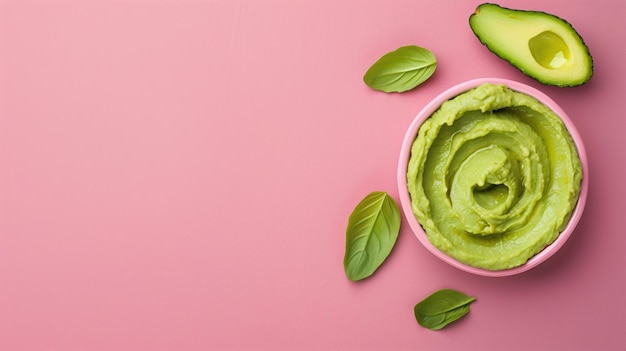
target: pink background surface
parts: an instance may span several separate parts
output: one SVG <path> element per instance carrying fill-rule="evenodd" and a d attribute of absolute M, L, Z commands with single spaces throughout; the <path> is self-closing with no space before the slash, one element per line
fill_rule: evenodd
<path fill-rule="evenodd" d="M 624 38 L 626 7 L 623 1 L 501 1 L 504 6 L 550 11 L 569 20 L 585 38 L 594 56 L 596 72 L 589 85 L 571 89 L 548 88 L 522 75 L 478 43 L 466 21 L 479 1 L 230 1 L 225 0 L 1 1 L 0 6 L 0 350 L 624 350 L 626 343 L 626 227 L 624 219 L 626 166 Z M 534 270 L 503 279 L 474 276 L 447 265 L 428 252 L 405 224 L 391 256 L 372 278 L 359 283 L 348 282 L 342 267 L 347 219 L 354 206 L 369 192 L 382 189 L 397 199 L 396 164 L 404 132 L 419 110 L 440 92 L 461 81 L 486 76 L 518 80 L 543 90 L 569 114 L 585 141 L 590 165 L 590 192 L 581 222 L 562 250 Z M 433 78 L 413 92 L 390 95 L 370 90 L 362 82 L 363 73 L 380 55 L 409 43 L 427 47 L 437 55 L 439 66 Z M 455 288 L 477 297 L 469 315 L 443 331 L 435 332 L 418 327 L 412 312 L 415 303 L 439 288 Z"/>

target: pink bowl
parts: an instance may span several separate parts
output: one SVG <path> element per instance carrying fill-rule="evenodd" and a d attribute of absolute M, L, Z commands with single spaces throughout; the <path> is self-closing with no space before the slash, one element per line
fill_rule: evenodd
<path fill-rule="evenodd" d="M 581 137 L 573 123 L 564 111 L 548 96 L 536 89 L 519 82 L 497 78 L 481 78 L 464 82 L 450 88 L 435 98 L 420 111 L 409 127 L 402 144 L 397 175 L 401 205 L 404 214 L 411 228 L 420 242 L 433 254 L 454 267 L 478 275 L 496 277 L 508 276 L 524 272 L 538 265 L 546 260 L 561 248 L 568 239 L 578 223 L 584 208 L 588 191 L 588 166 L 585 148 Z M 511 89 L 533 97 L 548 107 L 558 115 L 571 135 L 577 148 L 582 168 L 582 182 L 578 202 L 567 225 L 554 242 L 546 247 L 540 252 L 528 260 L 525 264 L 510 269 L 494 271 L 473 267 L 460 262 L 441 251 L 430 242 L 425 232 L 412 212 L 411 201 L 407 186 L 407 169 L 413 142 L 422 123 L 438 109 L 442 103 L 483 83 L 502 84 L 507 86 Z"/>

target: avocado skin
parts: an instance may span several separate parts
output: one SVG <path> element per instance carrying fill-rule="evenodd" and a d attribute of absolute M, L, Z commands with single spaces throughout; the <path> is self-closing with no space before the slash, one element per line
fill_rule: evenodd
<path fill-rule="evenodd" d="M 570 22 L 556 15 L 542 11 L 514 9 L 501 6 L 497 4 L 488 2 L 478 5 L 474 13 L 469 16 L 469 23 L 470 27 L 480 43 L 486 47 L 491 52 L 501 59 L 507 62 L 517 69 L 525 75 L 543 84 L 561 87 L 573 87 L 586 84 L 592 77 L 594 72 L 594 61 L 588 46 L 582 37 L 575 29 Z M 515 64 L 501 54 L 499 50 L 490 46 L 491 45 L 478 35 L 472 23 L 474 19 L 484 7 L 496 7 L 502 10 L 514 11 L 516 13 L 540 15 L 550 17 L 561 22 L 569 28 L 571 32 L 579 41 L 590 61 L 589 73 L 585 78 L 579 81 L 569 82 L 556 81 L 543 79 L 543 77 L 530 74 L 522 67 Z"/>

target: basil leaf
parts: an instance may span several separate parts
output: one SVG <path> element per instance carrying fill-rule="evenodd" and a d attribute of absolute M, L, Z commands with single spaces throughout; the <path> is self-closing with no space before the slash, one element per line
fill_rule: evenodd
<path fill-rule="evenodd" d="M 450 289 L 444 289 L 435 292 L 414 306 L 415 318 L 420 325 L 431 330 L 438 330 L 466 315 L 469 311 L 469 305 L 477 298 L 468 296 L 460 292 Z"/>
<path fill-rule="evenodd" d="M 403 92 L 413 89 L 428 79 L 435 71 L 437 64 L 436 59 L 432 52 L 422 47 L 412 45 L 410 46 L 405 46 L 384 55 L 369 68 L 363 78 L 366 85 L 373 89 L 385 92 Z"/>
<path fill-rule="evenodd" d="M 344 259 L 344 269 L 347 276 L 350 280 L 355 281 L 366 278 L 373 274 L 390 253 L 397 239 L 401 222 L 399 208 L 393 199 L 386 192 L 372 192 L 365 197 L 356 207 L 349 218 L 346 233 L 346 249 Z"/>

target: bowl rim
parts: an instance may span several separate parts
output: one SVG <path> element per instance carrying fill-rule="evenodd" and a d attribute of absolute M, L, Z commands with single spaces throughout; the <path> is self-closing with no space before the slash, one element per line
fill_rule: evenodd
<path fill-rule="evenodd" d="M 401 207 L 408 224 L 419 241 L 430 252 L 440 259 L 454 267 L 473 274 L 491 277 L 500 277 L 514 275 L 530 270 L 545 261 L 559 250 L 569 238 L 580 220 L 585 206 L 588 190 L 588 164 L 586 152 L 583 140 L 573 122 L 566 113 L 557 103 L 544 93 L 536 88 L 517 81 L 501 78 L 477 78 L 454 85 L 441 93 L 422 108 L 413 120 L 408 128 L 402 143 L 398 165 L 397 177 Z M 443 102 L 480 85 L 484 83 L 502 84 L 515 91 L 531 96 L 552 110 L 563 122 L 574 142 L 580 159 L 582 172 L 581 187 L 577 202 L 565 227 L 554 241 L 532 257 L 523 265 L 503 270 L 490 270 L 474 267 L 461 262 L 449 256 L 437 248 L 429 241 L 425 232 L 417 220 L 412 210 L 410 195 L 407 186 L 407 171 L 412 145 L 421 124 L 435 112 Z"/>

